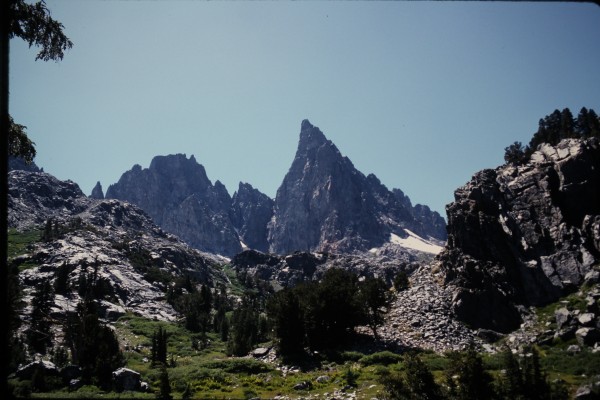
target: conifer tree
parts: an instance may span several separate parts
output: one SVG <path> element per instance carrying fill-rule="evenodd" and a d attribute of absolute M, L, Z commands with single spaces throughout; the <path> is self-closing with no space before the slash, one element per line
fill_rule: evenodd
<path fill-rule="evenodd" d="M 42 354 L 46 354 L 46 348 L 52 344 L 52 338 L 50 312 L 54 299 L 54 293 L 49 280 L 44 280 L 39 287 L 32 300 L 31 325 L 28 334 L 28 341 L 33 350 Z"/>
<path fill-rule="evenodd" d="M 162 326 L 158 326 L 160 327 L 153 333 L 151 351 L 151 361 L 152 365 L 163 364 L 161 365 L 166 365 L 167 361 L 167 342 L 168 336 L 166 330 Z"/>
<path fill-rule="evenodd" d="M 171 393 L 171 389 L 169 377 L 168 372 L 166 366 L 162 366 L 159 378 L 159 393 L 157 397 L 158 400 L 173 400 Z"/>
<path fill-rule="evenodd" d="M 267 312 L 272 321 L 274 333 L 276 338 L 278 350 L 284 357 L 296 354 L 301 354 L 304 348 L 305 338 L 304 322 L 299 298 L 293 290 L 289 289 L 284 289 L 274 294 L 267 304 Z"/>

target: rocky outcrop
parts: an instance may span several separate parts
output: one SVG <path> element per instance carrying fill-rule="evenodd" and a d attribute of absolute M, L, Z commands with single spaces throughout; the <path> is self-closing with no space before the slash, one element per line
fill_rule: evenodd
<path fill-rule="evenodd" d="M 267 226 L 272 217 L 273 213 L 274 201 L 266 195 L 254 188 L 249 184 L 240 182 L 238 190 L 233 194 L 230 216 L 233 224 L 237 229 L 240 238 L 247 247 L 264 252 L 268 251 L 269 247 L 267 239 L 268 233 Z"/>
<path fill-rule="evenodd" d="M 9 210 L 8 225 L 19 229 L 45 223 L 49 218 L 66 218 L 85 210 L 89 203 L 87 199 L 77 184 L 71 181 L 60 181 L 51 175 L 40 172 L 29 172 L 21 170 L 16 170 L 9 173 L 9 191 L 8 206 Z"/>
<path fill-rule="evenodd" d="M 446 248 L 440 256 L 446 275 L 446 282 L 455 288 L 453 299 L 453 310 L 462 319 L 474 327 L 490 328 L 504 333 L 517 328 L 521 322 L 519 306 L 544 305 L 577 288 L 600 259 L 600 147 L 597 139 L 567 139 L 554 146 L 543 144 L 533 154 L 529 162 L 520 166 L 506 165 L 493 170 L 484 170 L 474 175 L 471 181 L 455 192 L 455 201 L 447 206 L 448 222 L 448 240 Z"/>
<path fill-rule="evenodd" d="M 9 171 L 19 170 L 31 172 L 43 172 L 43 169 L 41 169 L 33 162 L 28 164 L 24 159 L 19 157 L 9 156 L 8 163 L 9 161 Z"/>
<path fill-rule="evenodd" d="M 204 167 L 196 162 L 194 155 L 189 158 L 182 154 L 165 156 L 158 156 L 153 159 L 149 168 L 143 169 L 138 164 L 123 174 L 117 183 L 110 185 L 106 193 L 106 197 L 128 201 L 138 206 L 148 213 L 156 223 L 166 231 L 175 234 L 192 246 L 203 251 L 230 256 L 242 250 L 235 228 L 229 217 L 230 208 L 232 201 L 224 185 L 218 181 L 213 185 L 207 176 Z"/>
<path fill-rule="evenodd" d="M 104 199 L 104 194 L 101 183 L 98 181 L 94 188 L 92 190 L 90 197 L 94 199 Z"/>
<path fill-rule="evenodd" d="M 129 311 L 152 319 L 173 320 L 177 318 L 177 313 L 165 300 L 166 285 L 175 277 L 188 275 L 195 280 L 212 286 L 227 279 L 215 267 L 223 261 L 216 257 L 193 249 L 175 237 L 156 226 L 146 213 L 134 205 L 116 200 L 97 200 L 86 197 L 74 183 L 60 181 L 48 174 L 19 171 L 11 171 L 9 175 L 9 226 L 21 230 L 39 229 L 47 225 L 48 220 L 52 221 L 49 234 L 28 246 L 27 253 L 8 260 L 11 266 L 28 265 L 18 274 L 25 292 L 25 300 L 29 301 L 36 288 L 45 280 L 55 283 L 59 279 L 63 280 L 62 289 L 55 294 L 53 316 L 59 320 L 72 311 L 79 300 L 80 277 L 91 273 L 103 282 L 104 292 L 97 300 L 103 317 L 112 321 Z"/>
<path fill-rule="evenodd" d="M 392 233 L 404 238 L 408 236 L 406 228 L 426 238 L 431 236 L 443 240 L 446 235 L 437 226 L 442 218 L 435 218 L 433 213 L 424 218 L 425 209 L 415 212 L 406 196 L 391 192 L 373 175 L 365 176 L 355 168 L 349 159 L 341 155 L 336 146 L 316 127 L 304 120 L 301 127 L 299 145 L 291 167 L 277 192 L 274 215 L 269 225 L 270 251 L 282 254 L 298 251 L 319 251 L 340 252 L 363 251 L 380 246 L 389 241 Z M 431 224 L 432 218 L 437 223 Z"/>

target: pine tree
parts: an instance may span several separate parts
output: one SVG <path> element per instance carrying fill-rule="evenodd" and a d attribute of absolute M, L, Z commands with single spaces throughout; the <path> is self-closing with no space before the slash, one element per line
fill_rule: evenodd
<path fill-rule="evenodd" d="M 166 365 L 167 361 L 167 342 L 168 336 L 166 330 L 160 325 L 157 330 L 153 333 L 151 351 L 151 362 L 153 366 L 158 364 L 162 365 Z"/>
<path fill-rule="evenodd" d="M 163 400 L 172 400 L 173 398 L 171 394 L 171 389 L 169 377 L 168 372 L 165 366 L 163 366 L 159 378 L 159 393 L 156 399 Z"/>
<path fill-rule="evenodd" d="M 523 381 L 522 372 L 518 362 L 509 347 L 505 347 L 502 355 L 505 373 L 505 374 L 501 382 L 500 388 L 504 396 L 508 399 L 519 399 L 523 392 Z"/>
<path fill-rule="evenodd" d="M 494 397 L 494 393 L 492 385 L 492 376 L 485 370 L 481 356 L 476 351 L 472 344 L 465 353 L 458 355 L 452 363 L 453 375 L 458 375 L 457 386 L 457 398 L 461 400 L 489 399 Z"/>
<path fill-rule="evenodd" d="M 305 338 L 304 321 L 299 299 L 295 292 L 291 289 L 284 289 L 274 294 L 267 304 L 267 312 L 272 322 L 274 334 L 276 338 L 278 350 L 285 357 L 296 354 L 301 354 L 304 348 Z"/>
<path fill-rule="evenodd" d="M 377 327 L 383 324 L 385 313 L 389 307 L 392 299 L 385 282 L 379 278 L 368 278 L 359 284 L 359 295 L 361 303 L 364 305 L 364 315 L 367 324 L 371 329 L 375 338 L 377 338 Z"/>
<path fill-rule="evenodd" d="M 44 280 L 38 289 L 32 300 L 31 325 L 27 335 L 29 344 L 33 350 L 42 354 L 46 354 L 46 348 L 52 344 L 52 338 L 50 312 L 54 299 L 54 293 L 49 280 Z"/>
<path fill-rule="evenodd" d="M 515 141 L 514 143 L 507 147 L 505 149 L 504 159 L 507 164 L 518 165 L 524 164 L 528 158 L 528 149 L 523 147 L 521 142 Z"/>
<path fill-rule="evenodd" d="M 413 399 L 434 400 L 442 398 L 441 390 L 435 381 L 432 373 L 421 359 L 417 356 L 413 355 L 409 355 L 405 360 L 406 376 L 406 387 L 410 394 L 410 398 Z"/>

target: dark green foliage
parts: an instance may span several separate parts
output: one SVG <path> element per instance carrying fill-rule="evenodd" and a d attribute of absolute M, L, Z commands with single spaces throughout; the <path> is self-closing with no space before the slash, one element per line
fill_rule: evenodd
<path fill-rule="evenodd" d="M 69 275 L 73 268 L 65 262 L 56 269 L 55 273 L 54 290 L 56 294 L 66 295 L 70 292 Z"/>
<path fill-rule="evenodd" d="M 206 332 L 211 327 L 210 319 L 210 315 L 212 307 L 212 294 L 208 286 L 202 285 L 201 290 L 197 291 L 195 285 L 188 278 L 183 281 L 176 282 L 174 286 L 170 287 L 167 294 L 167 298 L 169 302 L 176 310 L 184 315 L 185 319 L 185 327 L 192 332 Z M 186 289 L 188 293 L 184 295 L 182 289 Z"/>
<path fill-rule="evenodd" d="M 58 222 L 53 220 L 54 219 L 48 219 L 46 222 L 42 235 L 42 240 L 48 242 L 59 238 L 60 236 L 61 231 L 60 226 Z"/>
<path fill-rule="evenodd" d="M 16 124 L 11 116 L 9 114 L 8 137 L 8 145 L 9 155 L 22 158 L 27 164 L 31 164 L 36 155 L 35 144 L 28 137 L 26 132 L 27 126 Z"/>
<path fill-rule="evenodd" d="M 51 326 L 50 311 L 54 301 L 54 293 L 49 280 L 44 280 L 39 286 L 32 300 L 31 325 L 27 333 L 28 343 L 34 351 L 42 354 L 46 354 L 46 348 L 52 344 L 53 335 L 52 337 Z"/>
<path fill-rule="evenodd" d="M 383 351 L 361 357 L 359 361 L 362 364 L 366 366 L 371 365 L 385 365 L 394 364 L 402 361 L 402 356 L 401 356 L 390 351 Z"/>
<path fill-rule="evenodd" d="M 242 356 L 247 354 L 257 342 L 258 338 L 258 314 L 256 300 L 246 295 L 242 300 L 241 304 L 233 313 L 231 321 L 231 325 L 229 339 L 227 343 L 227 352 L 229 355 Z"/>
<path fill-rule="evenodd" d="M 86 262 L 82 262 L 78 283 L 78 293 L 81 297 L 100 300 L 113 297 L 114 295 L 114 291 L 108 279 L 98 276 L 99 263 L 96 260 L 93 265 L 93 271 L 88 271 Z"/>
<path fill-rule="evenodd" d="M 172 400 L 173 398 L 171 394 L 171 388 L 167 369 L 163 365 L 159 378 L 159 392 L 157 395 L 157 399 L 162 400 Z"/>
<path fill-rule="evenodd" d="M 505 374 L 500 380 L 499 390 L 505 398 L 518 399 L 523 392 L 523 379 L 521 369 L 517 360 L 510 349 L 506 347 L 503 352 L 502 356 L 505 370 Z"/>
<path fill-rule="evenodd" d="M 504 159 L 507 164 L 520 165 L 526 162 L 529 156 L 526 153 L 526 149 L 521 142 L 515 141 L 514 143 L 507 147 L 505 149 Z"/>
<path fill-rule="evenodd" d="M 65 50 L 72 48 L 73 44 L 69 38 L 63 32 L 64 27 L 63 24 L 51 18 L 50 11 L 43 0 L 32 4 L 27 3 L 23 0 L 15 0 L 10 2 L 9 11 L 9 38 L 18 37 L 26 41 L 30 47 L 33 45 L 42 47 L 41 48 L 35 59 L 46 61 L 53 60 L 57 61 L 63 59 Z"/>
<path fill-rule="evenodd" d="M 267 312 L 272 321 L 274 334 L 276 338 L 278 349 L 280 353 L 287 356 L 292 355 L 301 354 L 304 349 L 305 338 L 303 314 L 298 297 L 295 290 L 285 289 L 274 294 L 267 304 Z"/>
<path fill-rule="evenodd" d="M 230 325 L 229 321 L 227 317 L 224 317 L 221 321 L 219 334 L 220 332 L 220 337 L 221 341 L 226 342 L 228 341 L 229 337 Z"/>
<path fill-rule="evenodd" d="M 409 286 L 409 281 L 407 273 L 404 271 L 400 271 L 396 276 L 394 279 L 393 284 L 394 287 L 398 292 L 406 290 Z"/>
<path fill-rule="evenodd" d="M 453 380 L 455 375 L 457 377 L 455 382 L 448 386 L 454 386 L 456 389 L 456 399 L 463 400 L 492 399 L 495 395 L 492 384 L 492 377 L 485 369 L 481 356 L 476 351 L 472 345 L 465 353 L 454 353 L 452 356 L 452 362 L 448 376 Z"/>
<path fill-rule="evenodd" d="M 313 350 L 319 350 L 336 347 L 346 341 L 352 329 L 364 321 L 364 313 L 359 297 L 358 278 L 353 274 L 345 270 L 332 268 L 326 271 L 321 282 L 297 287 L 304 311 L 305 330 L 309 347 Z"/>
<path fill-rule="evenodd" d="M 254 359 L 240 358 L 242 359 L 234 359 L 214 361 L 204 364 L 203 367 L 220 370 L 230 373 L 251 374 L 257 374 L 271 371 L 272 367 L 265 363 Z"/>
<path fill-rule="evenodd" d="M 409 394 L 409 398 L 414 399 L 433 400 L 442 398 L 441 390 L 435 381 L 432 373 L 418 356 L 411 355 L 407 356 L 405 361 L 406 387 Z"/>
<path fill-rule="evenodd" d="M 272 296 L 267 305 L 267 311 L 280 352 L 285 356 L 302 353 L 305 346 L 313 350 L 333 349 L 342 344 L 348 339 L 357 325 L 368 324 L 376 333 L 376 327 L 383 322 L 383 314 L 391 299 L 389 292 L 383 281 L 371 278 L 359 283 L 356 274 L 340 269 L 333 268 L 326 271 L 321 281 L 302 284 L 291 289 L 285 289 Z"/>
<path fill-rule="evenodd" d="M 151 361 L 152 365 L 160 364 L 165 366 L 167 362 L 167 342 L 168 336 L 166 330 L 161 326 L 154 332 L 152 337 L 151 356 Z"/>
<path fill-rule="evenodd" d="M 69 356 L 66 348 L 62 346 L 59 346 L 54 349 L 51 360 L 57 367 L 63 367 L 67 365 L 69 361 Z"/>
<path fill-rule="evenodd" d="M 182 400 L 190 400 L 193 398 L 194 392 L 192 388 L 188 382 L 185 387 L 185 389 L 182 393 Z"/>
<path fill-rule="evenodd" d="M 8 349 L 10 351 L 6 360 L 8 364 L 9 371 L 15 371 L 19 365 L 25 361 L 25 352 L 24 339 L 17 333 L 21 323 L 19 316 L 20 311 L 24 305 L 22 298 L 22 290 L 19 282 L 18 275 L 19 271 L 17 266 L 8 266 L 6 294 L 7 294 L 7 310 L 6 321 L 8 334 Z"/>
<path fill-rule="evenodd" d="M 371 329 L 375 337 L 377 338 L 377 327 L 384 323 L 384 316 L 392 300 L 391 294 L 383 280 L 379 278 L 368 278 L 359 284 L 359 300 L 364 307 L 364 315 L 366 319 L 366 323 Z"/>
<path fill-rule="evenodd" d="M 117 338 L 113 330 L 99 321 L 96 306 L 93 300 L 89 298 L 77 305 L 77 314 L 70 317 L 65 328 L 65 343 L 70 347 L 73 361 L 82 368 L 82 378 L 85 383 L 93 383 L 105 389 L 111 388 L 112 372 L 123 365 L 124 361 Z"/>
<path fill-rule="evenodd" d="M 527 147 L 523 147 L 520 142 L 516 142 L 505 149 L 505 161 L 510 164 L 519 165 L 525 163 L 540 144 L 545 143 L 552 145 L 556 145 L 562 140 L 568 138 L 579 138 L 600 137 L 600 120 L 594 110 L 590 109 L 583 107 L 575 119 L 571 112 L 567 107 L 561 111 L 556 110 L 549 115 L 539 120 L 538 130 L 534 134 Z"/>
<path fill-rule="evenodd" d="M 499 379 L 498 392 L 501 398 L 507 399 L 546 399 L 550 398 L 555 399 L 560 399 L 564 398 L 564 389 L 559 383 L 553 386 L 548 383 L 546 375 L 541 366 L 539 354 L 536 348 L 525 349 L 526 354 L 520 362 L 512 353 L 510 349 L 506 348 L 503 352 L 502 356 L 503 360 L 504 375 Z"/>
<path fill-rule="evenodd" d="M 404 365 L 404 374 L 386 369 L 380 371 L 379 381 L 383 386 L 385 399 L 435 400 L 444 398 L 440 387 L 435 381 L 432 373 L 424 362 L 417 355 L 406 355 Z"/>
<path fill-rule="evenodd" d="M 409 399 L 410 394 L 406 386 L 405 381 L 401 373 L 396 371 L 390 371 L 386 369 L 380 371 L 379 382 L 383 387 L 382 399 L 388 400 Z"/>
<path fill-rule="evenodd" d="M 343 378 L 347 386 L 356 387 L 358 378 L 360 376 L 359 372 L 355 371 L 354 372 L 351 368 L 347 368 L 344 372 L 343 374 Z"/>

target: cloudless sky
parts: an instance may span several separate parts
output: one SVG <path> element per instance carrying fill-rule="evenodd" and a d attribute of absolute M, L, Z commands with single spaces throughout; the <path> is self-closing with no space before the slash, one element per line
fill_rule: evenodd
<path fill-rule="evenodd" d="M 401 188 L 414 203 L 426 204 L 445 216 L 445 205 L 453 200 L 453 190 L 467 182 L 476 171 L 502 165 L 504 148 L 516 140 L 527 143 L 537 128 L 538 120 L 558 108 L 569 107 L 575 116 L 583 106 L 600 111 L 600 6 L 584 3 L 361 2 L 46 1 L 53 17 L 62 23 L 74 46 L 59 63 L 34 61 L 37 51 L 18 38 L 11 40 L 10 112 L 16 122 L 28 126 L 28 133 L 37 145 L 36 163 L 58 178 L 75 180 L 87 195 L 99 180 L 105 189 L 136 163 L 146 168 L 154 156 L 177 153 L 193 154 L 206 169 L 209 179 L 223 181 L 231 195 L 244 180 L 273 198 L 294 158 L 302 120 L 306 118 L 321 129 L 363 174 L 373 173 L 389 188 Z"/>

